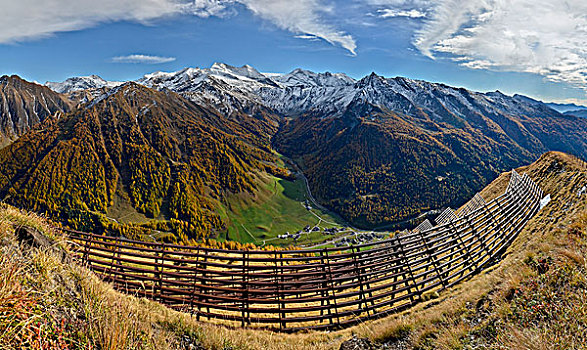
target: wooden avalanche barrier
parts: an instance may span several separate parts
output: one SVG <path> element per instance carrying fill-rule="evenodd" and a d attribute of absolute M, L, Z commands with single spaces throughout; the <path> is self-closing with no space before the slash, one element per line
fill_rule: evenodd
<path fill-rule="evenodd" d="M 496 261 L 525 225 L 537 213 L 543 192 L 526 174 L 515 176 L 506 193 L 488 203 L 480 200 L 481 205 L 462 216 L 453 218 L 438 226 L 419 232 L 398 235 L 393 238 L 373 243 L 341 248 L 314 249 L 290 251 L 224 250 L 137 241 L 74 231 L 67 231 L 74 243 L 74 255 L 104 280 L 112 283 L 117 290 L 155 300 L 176 309 L 194 314 L 198 319 L 235 326 L 268 328 L 281 331 L 294 331 L 308 329 L 330 329 L 348 326 L 369 319 L 377 318 L 410 307 L 430 294 L 452 286 L 470 277 Z"/>

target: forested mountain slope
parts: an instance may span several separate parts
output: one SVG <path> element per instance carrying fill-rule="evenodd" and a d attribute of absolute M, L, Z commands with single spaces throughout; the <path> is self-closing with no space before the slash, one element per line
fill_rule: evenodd
<path fill-rule="evenodd" d="M 501 172 L 531 161 L 547 150 L 558 150 L 587 156 L 587 121 L 581 118 L 563 115 L 536 101 L 518 96 L 509 97 L 500 93 L 480 94 L 441 85 L 403 79 L 386 79 L 372 74 L 357 83 L 358 93 L 342 112 L 324 115 L 320 110 L 311 110 L 299 117 L 289 119 L 276 138 L 276 148 L 299 161 L 309 178 L 312 191 L 321 202 L 337 211 L 354 224 L 366 227 L 374 227 L 415 217 L 426 210 L 460 205 Z"/>
<path fill-rule="evenodd" d="M 128 83 L 116 88 L 57 120 L 48 120 L 36 129 L 0 151 L 0 197 L 13 204 L 39 212 L 45 212 L 66 222 L 72 226 L 91 230 L 103 227 L 132 232 L 132 227 L 123 228 L 114 221 L 106 218 L 110 206 L 123 202 L 147 217 L 160 219 L 151 223 L 152 228 L 175 232 L 181 239 L 209 237 L 226 227 L 215 209 L 228 193 L 255 192 L 255 175 L 266 170 L 277 174 L 285 172 L 275 165 L 276 157 L 271 151 L 269 140 L 278 127 L 277 116 L 257 116 L 254 121 L 245 113 L 235 114 L 234 119 L 225 118 L 216 111 L 195 104 L 170 91 L 159 92 L 134 83 Z"/>

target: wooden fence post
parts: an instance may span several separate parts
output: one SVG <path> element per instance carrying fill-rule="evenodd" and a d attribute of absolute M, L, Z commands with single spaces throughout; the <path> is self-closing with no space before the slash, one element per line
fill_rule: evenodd
<path fill-rule="evenodd" d="M 111 258 L 110 265 L 108 268 L 108 274 L 107 272 L 108 279 L 111 279 L 113 274 L 114 267 L 114 263 L 116 259 L 117 253 L 118 255 L 118 250 L 120 249 L 119 244 L 119 237 L 116 237 L 115 244 L 115 249 L 113 249 Z M 104 272 L 106 275 L 106 267 L 104 267 Z"/>
<path fill-rule="evenodd" d="M 483 251 L 484 255 L 488 258 L 487 262 L 489 262 L 491 258 L 491 255 L 486 243 L 482 238 L 476 228 L 471 222 L 469 217 L 468 214 L 465 218 L 466 221 L 468 226 L 470 227 L 472 235 L 475 237 L 479 244 L 480 249 Z M 477 270 L 478 266 L 476 266 Z M 480 264 L 483 265 L 483 263 Z"/>
<path fill-rule="evenodd" d="M 405 286 L 409 289 L 407 289 L 411 303 L 414 303 L 416 299 L 415 299 L 411 290 L 415 289 L 418 299 L 421 299 L 421 293 L 418 284 L 415 279 L 409 260 L 406 255 L 400 238 L 396 235 L 396 241 L 400 251 L 401 256 L 400 263 L 403 261 L 403 265 L 401 269 L 403 273 L 403 279 L 405 282 Z M 407 267 L 409 278 L 406 278 L 405 270 Z M 410 287 L 410 281 L 413 282 Z"/>
<path fill-rule="evenodd" d="M 340 325 L 340 319 L 338 311 L 337 300 L 336 295 L 333 278 L 332 277 L 332 272 L 330 262 L 330 260 L 327 248 L 324 248 L 325 257 L 327 272 L 327 278 L 330 290 L 329 297 L 332 300 L 334 308 L 334 313 L 336 317 L 337 321 L 337 325 Z"/>
<path fill-rule="evenodd" d="M 155 269 L 156 273 L 156 277 L 157 281 L 155 283 L 153 287 L 153 299 L 163 302 L 162 294 L 163 274 L 163 267 L 165 251 L 166 246 L 164 242 L 159 245 L 159 250 L 157 254 L 156 265 Z"/>
<path fill-rule="evenodd" d="M 85 249 L 83 255 L 82 262 L 85 262 L 89 267 L 89 260 L 88 262 L 89 254 L 90 250 L 92 245 L 93 245 L 94 237 L 93 235 L 88 235 L 89 237 L 89 243 L 87 239 L 85 242 Z"/>
<path fill-rule="evenodd" d="M 359 317 L 362 313 L 362 307 L 363 303 L 364 305 L 367 309 L 367 314 L 369 317 L 369 312 L 366 301 L 364 303 L 365 298 L 364 293 L 363 278 L 362 280 L 361 270 L 357 258 L 357 254 L 361 251 L 353 245 L 352 247 L 351 245 L 352 253 L 352 257 L 354 264 L 354 268 L 358 283 L 359 283 L 359 301 L 358 305 Z"/>
<path fill-rule="evenodd" d="M 242 252 L 242 286 L 243 290 L 242 297 L 242 315 L 241 326 L 245 328 L 245 324 L 250 324 L 249 301 L 249 294 L 248 273 L 249 259 L 249 255 L 248 251 L 244 250 Z"/>
<path fill-rule="evenodd" d="M 462 277 L 467 269 L 471 270 L 477 269 L 477 265 L 473 262 L 471 264 L 472 255 L 468 247 L 465 245 L 463 240 L 459 231 L 455 226 L 453 221 L 450 221 L 448 225 L 450 231 L 453 238 L 456 242 L 455 246 L 461 246 L 460 250 L 465 252 L 464 253 L 460 252 L 467 257 L 462 261 L 467 261 L 467 266 L 463 266 L 461 275 Z M 473 232 L 476 233 L 476 231 L 472 227 Z M 478 235 L 477 238 L 478 240 Z"/>
<path fill-rule="evenodd" d="M 199 267 L 198 263 L 200 255 L 200 249 L 198 246 L 196 249 L 196 259 L 194 263 L 195 269 L 194 273 L 192 277 L 193 278 L 192 285 L 192 289 L 190 301 L 190 311 L 193 315 L 194 311 L 194 302 L 196 290 L 196 287 L 198 279 L 198 271 Z M 199 320 L 199 302 L 198 305 L 198 309 L 196 318 Z"/>
<path fill-rule="evenodd" d="M 321 290 L 322 288 L 321 295 L 322 298 L 321 303 L 321 307 L 326 306 L 329 317 L 329 323 L 333 324 L 332 313 L 330 306 L 330 299 L 329 286 L 326 267 L 326 263 L 323 250 L 321 250 L 319 254 L 320 254 L 320 268 L 322 272 L 321 285 Z M 319 315 L 324 316 L 324 309 L 322 308 Z M 325 320 L 321 317 L 321 323 Z M 326 300 L 323 299 L 326 298 Z"/>
<path fill-rule="evenodd" d="M 426 240 L 422 231 L 419 231 L 420 242 L 421 241 L 425 248 L 424 252 L 426 253 L 428 262 L 431 263 L 436 274 L 443 287 L 443 290 L 446 286 L 446 282 L 445 282 L 441 272 L 440 273 L 439 268 L 436 260 L 433 255 L 433 253 L 429 246 L 427 241 Z M 427 277 L 427 272 L 426 275 Z"/>
<path fill-rule="evenodd" d="M 277 306 L 278 307 L 279 323 L 280 330 L 284 330 L 286 327 L 285 315 L 283 314 L 282 307 L 280 287 L 280 283 L 279 262 L 277 250 L 274 250 L 274 257 L 273 262 L 274 262 L 273 266 L 274 272 L 275 294 Z"/>

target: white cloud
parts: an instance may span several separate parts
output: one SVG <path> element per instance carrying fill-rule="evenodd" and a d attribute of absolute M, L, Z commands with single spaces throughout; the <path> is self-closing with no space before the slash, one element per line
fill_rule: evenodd
<path fill-rule="evenodd" d="M 434 1 L 432 0 L 364 0 L 368 5 L 375 6 L 384 7 L 407 8 L 429 8 Z"/>
<path fill-rule="evenodd" d="M 132 55 L 112 57 L 112 62 L 119 63 L 135 63 L 154 64 L 158 64 L 171 62 L 177 59 L 174 57 L 168 57 L 156 56 L 140 54 L 132 54 Z"/>
<path fill-rule="evenodd" d="M 352 36 L 336 29 L 332 26 L 324 23 L 321 13 L 332 12 L 332 9 L 321 4 L 320 0 L 236 0 L 243 4 L 255 14 L 265 19 L 270 21 L 281 28 L 297 34 L 304 34 L 309 35 L 323 39 L 332 44 L 337 44 L 348 50 L 351 54 L 355 55 L 356 43 Z"/>
<path fill-rule="evenodd" d="M 441 53 L 447 54 L 462 65 L 474 69 L 490 69 L 534 73 L 539 74 L 554 82 L 563 82 L 587 90 L 587 0 L 567 0 L 563 2 L 556 0 L 441 0 L 431 11 L 430 21 L 417 33 L 415 44 L 423 54 L 434 57 Z"/>
<path fill-rule="evenodd" d="M 236 1 L 234 0 L 195 0 L 190 2 L 180 5 L 181 11 L 185 13 L 189 13 L 203 18 L 207 18 L 212 16 L 219 17 L 224 17 L 229 16 L 235 14 L 234 8 L 233 10 L 226 7 Z"/>
<path fill-rule="evenodd" d="M 0 16 L 0 43 L 12 42 L 43 37 L 58 32 L 77 30 L 89 27 L 101 22 L 128 20 L 146 22 L 153 19 L 171 15 L 180 11 L 176 2 L 169 0 L 103 0 L 99 1 L 91 0 L 20 0 L 16 1 L 2 1 Z"/>
<path fill-rule="evenodd" d="M 314 35 L 306 34 L 299 34 L 301 35 L 296 35 L 293 37 L 300 39 L 308 40 L 313 41 L 318 41 L 322 40 Z"/>
<path fill-rule="evenodd" d="M 413 9 L 411 10 L 404 10 L 386 9 L 382 9 L 377 11 L 378 14 L 379 12 L 379 17 L 384 18 L 404 17 L 413 18 L 422 18 L 426 17 L 426 13 L 423 12 L 418 10 Z"/>
<path fill-rule="evenodd" d="M 0 43 L 7 43 L 50 36 L 57 32 L 72 31 L 91 27 L 103 22 L 122 21 L 134 21 L 146 23 L 156 19 L 181 14 L 188 14 L 206 18 L 211 16 L 225 17 L 236 13 L 235 3 L 240 3 L 250 10 L 256 15 L 275 24 L 279 28 L 287 30 L 295 34 L 310 35 L 327 41 L 332 44 L 341 46 L 354 54 L 357 45 L 352 36 L 339 30 L 324 22 L 323 14 L 333 11 L 319 0 L 152 0 L 27 0 L 9 1 L 3 0 L 0 9 Z"/>

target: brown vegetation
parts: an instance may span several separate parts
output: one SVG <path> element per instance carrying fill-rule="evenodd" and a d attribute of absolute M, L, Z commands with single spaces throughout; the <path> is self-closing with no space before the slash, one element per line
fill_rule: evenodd
<path fill-rule="evenodd" d="M 276 156 L 270 149 L 269 140 L 277 128 L 276 116 L 259 116 L 255 123 L 246 120 L 251 117 L 243 114 L 238 121 L 222 117 L 214 110 L 200 107 L 171 92 L 158 92 L 133 83 L 129 83 L 58 119 L 45 121 L 37 130 L 22 136 L 19 140 L 0 151 L 0 197 L 17 206 L 45 214 L 74 228 L 100 232 L 104 230 L 134 236 L 154 231 L 168 231 L 167 240 L 186 242 L 191 239 L 201 240 L 213 237 L 227 226 L 217 213 L 217 206 L 231 193 L 252 193 L 257 190 L 254 174 L 267 170 L 279 174 L 287 172 L 279 168 Z M 154 220 L 144 225 L 122 224 L 108 218 L 108 209 L 116 200 L 125 200 L 138 212 Z"/>
<path fill-rule="evenodd" d="M 468 281 L 433 297 L 429 301 L 404 312 L 341 331 L 286 334 L 244 329 L 231 329 L 198 322 L 187 314 L 172 311 L 152 302 L 116 293 L 107 284 L 100 282 L 85 269 L 61 262 L 52 254 L 39 249 L 25 250 L 15 241 L 15 226 L 35 227 L 59 242 L 63 242 L 41 219 L 5 206 L 0 209 L 1 255 L 0 310 L 8 317 L 0 318 L 1 334 L 12 334 L 11 341 L 3 342 L 5 348 L 21 348 L 16 339 L 28 338 L 48 344 L 57 344 L 64 338 L 70 348 L 106 348 L 111 349 L 142 348 L 186 348 L 189 342 L 211 349 L 336 349 L 353 334 L 371 339 L 376 346 L 386 343 L 389 349 L 401 343 L 404 348 L 433 349 L 481 348 L 486 349 L 581 349 L 586 342 L 584 305 L 587 276 L 586 268 L 587 244 L 587 193 L 578 194 L 587 181 L 587 170 L 570 157 L 559 153 L 548 153 L 537 163 L 517 171 L 528 172 L 554 200 L 536 215 L 524 229 L 500 263 Z M 504 190 L 508 177 L 506 173 L 482 192 L 486 199 Z M 60 322 L 65 315 L 76 322 Z M 70 318 L 72 312 L 78 318 Z"/>

